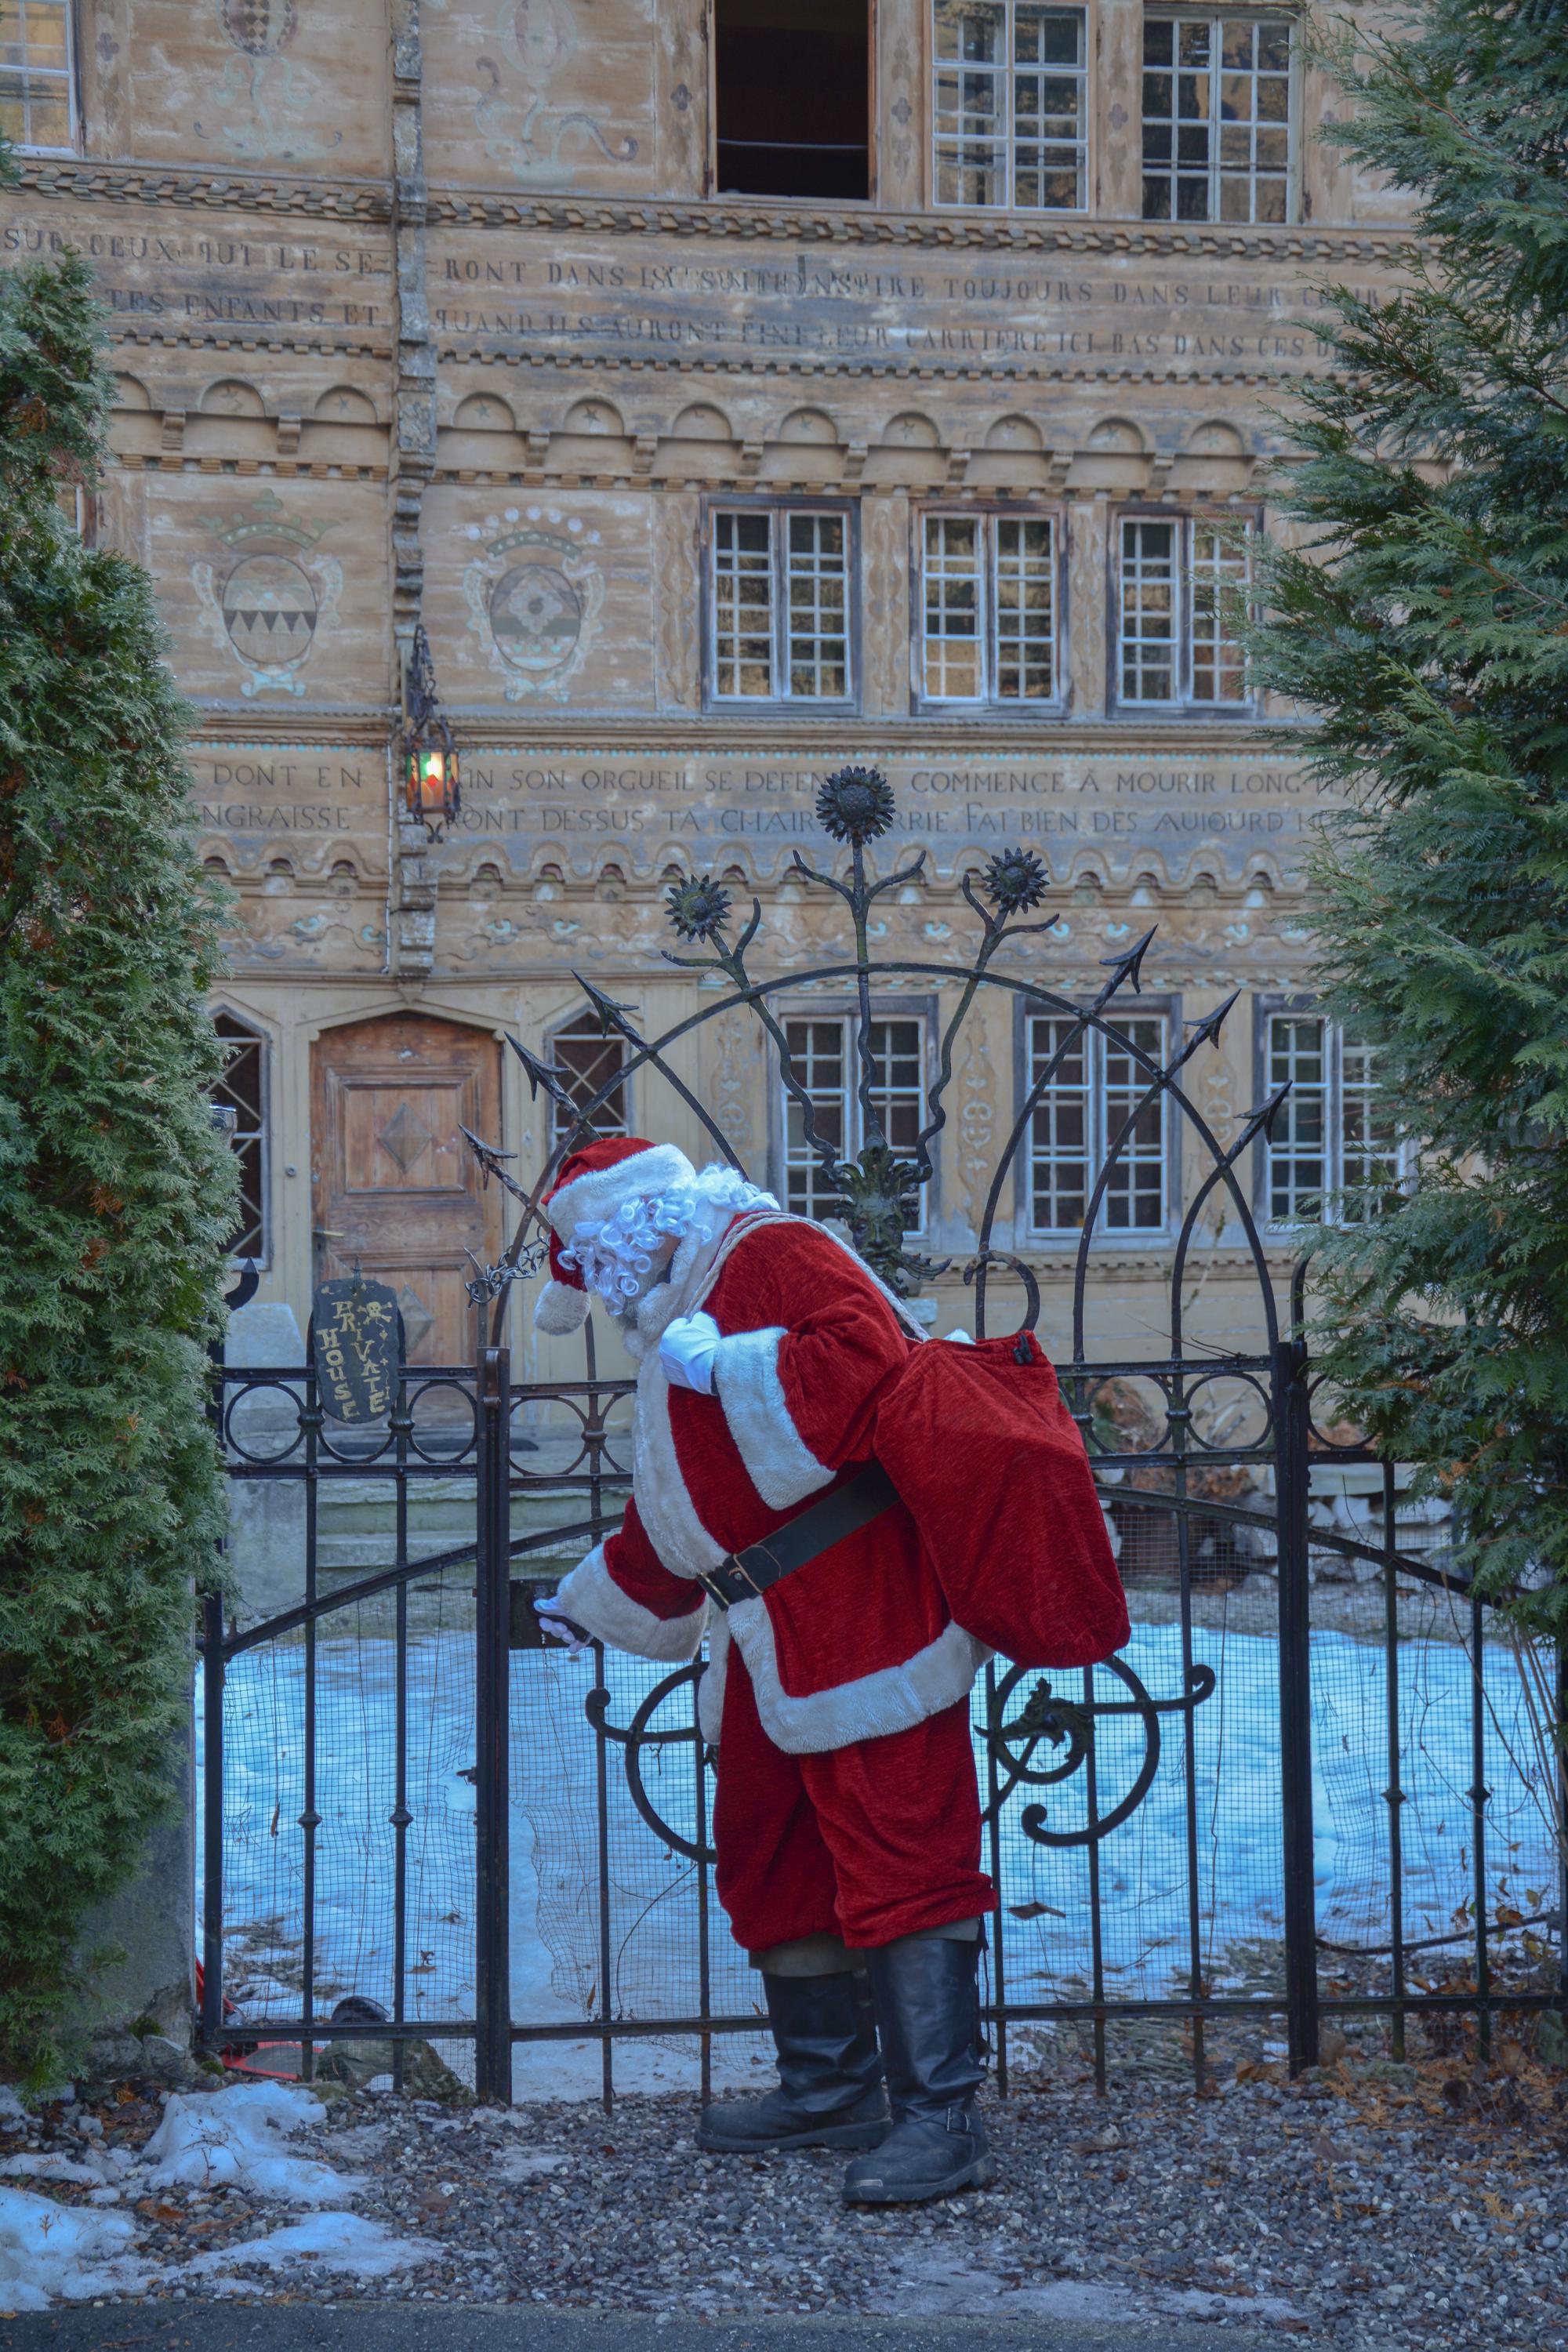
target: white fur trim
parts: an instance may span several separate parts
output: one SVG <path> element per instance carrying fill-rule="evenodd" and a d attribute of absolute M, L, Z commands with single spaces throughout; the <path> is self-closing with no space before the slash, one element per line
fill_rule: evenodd
<path fill-rule="evenodd" d="M 540 1292 L 535 1303 L 533 1317 L 534 1327 L 547 1336 L 563 1336 L 578 1329 L 586 1320 L 592 1303 L 585 1290 L 550 1279 Z"/>
<path fill-rule="evenodd" d="M 661 1619 L 628 1596 L 609 1573 L 602 1544 L 590 1552 L 566 1578 L 556 1597 L 563 1613 L 593 1635 L 622 1651 L 660 1662 L 687 1662 L 696 1655 L 705 1626 L 707 1604 L 672 1619 Z"/>
<path fill-rule="evenodd" d="M 724 1612 L 713 1611 L 709 1631 L 709 1659 L 698 1687 L 699 1730 L 708 1746 L 717 1747 L 720 1741 L 730 1649 L 730 1636 Z"/>
<path fill-rule="evenodd" d="M 639 1368 L 634 1413 L 633 1483 L 640 1520 L 661 1563 L 674 1574 L 693 1578 L 716 1569 L 728 1555 L 702 1524 L 679 1468 L 669 1423 L 668 1383 L 657 1352 L 657 1337 L 675 1316 L 691 1313 L 704 1304 L 732 1249 L 765 1224 L 799 1222 L 780 1212 L 759 1212 L 730 1223 L 717 1238 L 700 1240 L 683 1259 L 679 1252 L 670 1280 L 639 1301 L 634 1317 L 621 1327 L 627 1349 Z"/>
<path fill-rule="evenodd" d="M 773 1629 L 764 1600 L 740 1603 L 727 1612 L 726 1622 L 752 1680 L 763 1727 L 774 1745 L 786 1754 L 821 1753 L 907 1729 L 966 1696 L 976 1673 L 994 1653 L 955 1623 L 950 1623 L 936 1639 L 904 1663 L 806 1696 L 785 1695 L 779 1675 Z"/>
<path fill-rule="evenodd" d="M 630 1197 L 653 1197 L 680 1183 L 695 1181 L 695 1169 L 683 1152 L 672 1145 L 659 1144 L 630 1155 L 609 1167 L 583 1173 L 552 1193 L 545 1204 L 546 1216 L 561 1242 L 569 1244 L 579 1223 L 595 1223 L 605 1222 Z"/>
<path fill-rule="evenodd" d="M 753 1485 L 769 1509 L 783 1510 L 829 1484 L 835 1474 L 805 1446 L 789 1412 L 778 1369 L 779 1346 L 786 1334 L 783 1327 L 768 1327 L 730 1336 L 720 1340 L 714 1362 L 714 1384 L 732 1438 Z"/>
<path fill-rule="evenodd" d="M 641 1523 L 661 1563 L 675 1575 L 692 1578 L 715 1570 L 729 1554 L 710 1535 L 700 1518 L 678 1463 L 669 1417 L 668 1382 L 655 1349 L 645 1357 L 639 1369 L 634 1415 L 633 1489 Z"/>

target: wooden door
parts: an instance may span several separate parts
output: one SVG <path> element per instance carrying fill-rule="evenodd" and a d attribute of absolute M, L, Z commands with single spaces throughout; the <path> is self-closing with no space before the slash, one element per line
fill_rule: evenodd
<path fill-rule="evenodd" d="M 500 1139 L 499 1041 L 479 1030 L 425 1015 L 400 1013 L 331 1030 L 311 1047 L 312 1203 L 315 1282 L 361 1267 L 396 1291 L 404 1318 L 408 1360 L 416 1364 L 466 1365 L 472 1360 L 477 1326 L 463 1286 L 472 1271 L 464 1251 L 494 1264 L 502 1245 L 500 1189 L 483 1189 L 479 1171 L 459 1131 L 460 1122 L 488 1142 Z"/>

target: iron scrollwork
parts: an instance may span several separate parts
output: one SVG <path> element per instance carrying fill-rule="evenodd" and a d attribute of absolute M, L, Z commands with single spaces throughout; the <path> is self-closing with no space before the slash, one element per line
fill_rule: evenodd
<path fill-rule="evenodd" d="M 627 1727 L 621 1728 L 608 1720 L 613 1694 L 601 1682 L 586 1694 L 584 1711 L 596 1730 L 623 1749 L 627 1789 L 638 1814 L 661 1843 L 691 1862 L 712 1865 L 717 1855 L 711 1847 L 698 1844 L 673 1827 L 659 1814 L 645 1785 L 642 1769 L 643 1750 L 697 1746 L 705 1766 L 702 1736 L 694 1719 L 679 1728 L 655 1730 L 651 1727 L 660 1707 L 679 1690 L 694 1689 L 707 1667 L 701 1661 L 664 1676 L 643 1698 Z"/>
<path fill-rule="evenodd" d="M 1131 1816 L 1147 1794 L 1158 1771 L 1162 1747 L 1161 1715 L 1190 1712 L 1210 1696 L 1217 1685 L 1215 1669 L 1198 1662 L 1189 1667 L 1184 1693 L 1156 1700 L 1125 1658 L 1112 1657 L 1104 1667 L 1122 1683 L 1128 1696 L 1119 1699 L 1069 1698 L 1056 1692 L 1047 1677 L 1039 1679 L 1011 1719 L 1007 1707 L 1031 1669 L 1016 1665 L 998 1680 L 988 1706 L 987 1742 L 997 1769 L 996 1793 L 986 1813 L 992 1819 L 1019 1786 L 1060 1788 L 1084 1769 L 1095 1752 L 1096 1725 L 1103 1717 L 1135 1717 L 1142 1727 L 1144 1745 L 1137 1773 L 1126 1792 L 1106 1811 L 1095 1806 L 1082 1828 L 1065 1830 L 1047 1827 L 1046 1804 L 1037 1801 L 1025 1806 L 1019 1819 L 1024 1833 L 1041 1845 L 1058 1848 L 1098 1843 Z M 1067 1752 L 1046 1766 L 1034 1761 L 1043 1743 Z"/>
<path fill-rule="evenodd" d="M 629 1008 L 577 974 L 592 1018 L 624 1048 L 615 1072 L 595 1090 L 510 1036 L 531 1090 L 551 1103 L 556 1143 L 531 1192 L 508 1171 L 497 1149 L 468 1137 L 482 1166 L 522 1208 L 517 1230 L 498 1267 L 476 1267 L 468 1295 L 493 1312 L 496 1339 L 510 1283 L 542 1263 L 548 1233 L 542 1205 L 564 1156 L 591 1139 L 610 1095 L 638 1069 L 656 1071 L 731 1165 L 746 1173 L 711 1111 L 668 1059 L 671 1049 L 720 1013 L 740 1007 L 758 1023 L 830 1213 L 883 1282 L 908 1297 L 944 1268 L 910 1246 L 921 1193 L 936 1172 L 932 1148 L 945 1123 L 956 1040 L 982 990 L 1060 1017 L 1051 1053 L 1031 1080 L 996 1161 L 963 1278 L 974 1294 L 974 1338 L 985 1336 L 987 1283 L 1009 1275 L 1024 1290 L 1026 1330 L 1041 1321 L 1040 1281 L 1027 1256 L 993 1245 L 1007 1185 L 1042 1101 L 1092 1031 L 1113 1040 L 1138 1076 L 1085 1204 L 1073 1273 L 1071 1365 L 1062 1374 L 1086 1431 L 1084 1320 L 1089 1254 L 1112 1178 L 1143 1115 L 1168 1103 L 1205 1153 L 1208 1169 L 1177 1236 L 1172 1305 L 1171 1377 L 1186 1374 L 1181 1280 L 1201 1213 L 1216 1197 L 1240 1234 L 1256 1275 L 1269 1350 L 1278 1333 L 1272 1285 L 1240 1170 L 1287 1091 L 1247 1116 L 1226 1149 L 1186 1091 L 1186 1071 L 1201 1049 L 1216 1047 L 1235 995 L 1194 1024 L 1169 1052 L 1150 1053 L 1125 1020 L 1124 998 L 1139 994 L 1152 929 L 1099 961 L 1105 976 L 1085 1002 L 1056 994 L 1037 979 L 998 969 L 997 952 L 1031 934 L 1060 931 L 1047 902 L 1053 876 L 1034 852 L 1008 847 L 958 884 L 981 929 L 968 961 L 872 961 L 871 916 L 887 892 L 924 882 L 924 851 L 873 878 L 866 853 L 893 829 L 897 813 L 891 787 L 877 770 L 847 766 L 818 784 L 814 813 L 826 837 L 847 853 L 842 872 L 794 853 L 789 876 L 838 900 L 853 935 L 853 952 L 842 961 L 762 977 L 748 961 L 763 922 L 758 898 L 743 911 L 723 879 L 692 873 L 668 889 L 665 910 L 678 946 L 661 951 L 667 963 L 703 982 L 710 1000 L 655 1039 L 641 1034 Z M 1194 1664 L 1179 1696 L 1155 1699 L 1123 1659 L 1109 1663 L 1124 1696 L 1069 1700 L 1043 1679 L 1023 1695 L 1025 1669 L 1008 1668 L 998 1682 L 987 1731 L 995 1779 L 992 1814 L 1021 1788 L 1058 1789 L 1087 1769 L 1090 1821 L 1080 1830 L 1048 1828 L 1043 1801 L 1023 1806 L 1023 1832 L 1044 1846 L 1092 1845 L 1130 1817 L 1152 1787 L 1161 1761 L 1161 1715 L 1190 1713 L 1215 1688 L 1214 1669 Z M 874 989 L 920 979 L 952 988 L 955 1001 L 942 1027 L 920 1130 L 895 1144 L 884 1124 L 882 1091 L 873 1044 Z M 773 1001 L 780 990 L 836 982 L 853 989 L 854 1119 L 826 1133 Z M 695 1726 L 655 1729 L 660 1708 L 700 1678 L 700 1664 L 664 1676 L 624 1728 L 610 1723 L 611 1693 L 601 1685 L 586 1701 L 594 1726 L 622 1750 L 629 1793 L 640 1817 L 668 1849 L 696 1863 L 714 1857 L 660 1816 L 643 1780 L 646 1749 L 701 1748 Z M 1102 1811 L 1095 1787 L 1097 1724 L 1121 1715 L 1142 1727 L 1142 1753 L 1131 1782 Z M 1172 1391 L 1160 1464 L 1265 1460 L 1268 1447 L 1187 1444 L 1190 1397 Z M 1196 1507 L 1182 1486 L 1159 1501 L 1178 1516 Z M 1212 1381 L 1217 1365 L 1205 1349 L 1202 1374 Z"/>

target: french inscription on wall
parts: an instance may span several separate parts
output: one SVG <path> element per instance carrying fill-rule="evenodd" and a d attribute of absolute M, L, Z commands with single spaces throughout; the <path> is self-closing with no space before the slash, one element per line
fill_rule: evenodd
<path fill-rule="evenodd" d="M 188 333 L 231 329 L 353 330 L 383 342 L 395 328 L 395 310 L 390 242 L 385 229 L 342 223 L 317 233 L 287 227 L 259 229 L 255 215 L 180 215 L 162 207 L 47 203 L 0 191 L 0 267 L 28 258 L 57 257 L 73 247 L 93 264 L 100 293 L 117 322 Z"/>
<path fill-rule="evenodd" d="M 672 257 L 668 240 L 626 237 L 567 242 L 525 232 L 502 241 L 465 229 L 431 235 L 430 316 L 436 336 L 479 336 L 580 358 L 585 350 L 631 356 L 807 357 L 832 362 L 1016 363 L 1018 367 L 1128 360 L 1298 370 L 1321 355 L 1314 328 L 1325 304 L 1321 290 L 1293 281 L 1269 258 L 1233 256 L 1209 263 L 1147 258 L 1012 257 L 989 267 L 939 252 L 905 260 L 832 258 L 815 247 L 779 257 L 737 257 L 732 242 L 693 238 Z M 1361 271 L 1356 289 L 1375 301 L 1391 289 L 1388 274 Z"/>
<path fill-rule="evenodd" d="M 1021 751 L 1014 756 L 937 751 L 897 753 L 881 761 L 898 797 L 899 821 L 886 845 L 900 854 L 923 847 L 936 874 L 950 875 L 963 853 L 1018 843 L 1040 851 L 1059 872 L 1085 850 L 1121 874 L 1152 853 L 1170 877 L 1189 869 L 1195 853 L 1239 876 L 1257 852 L 1291 874 L 1299 869 L 1319 795 L 1299 762 L 1265 749 L 1242 749 L 1234 755 Z M 828 764 L 773 753 L 600 756 L 475 748 L 464 757 L 464 810 L 442 858 L 467 858 L 479 840 L 503 849 L 520 868 L 552 861 L 582 875 L 595 870 L 612 845 L 627 872 L 655 875 L 676 845 L 696 863 L 741 862 L 760 877 L 777 875 L 796 847 L 807 856 L 833 854 L 814 815 L 814 795 Z"/>
<path fill-rule="evenodd" d="M 348 847 L 360 871 L 385 872 L 388 813 L 385 753 L 376 748 L 321 745 L 237 743 L 195 745 L 190 753 L 195 820 L 200 835 L 219 836 L 240 850 L 242 866 L 267 862 L 284 852 L 297 871 L 324 865 Z"/>

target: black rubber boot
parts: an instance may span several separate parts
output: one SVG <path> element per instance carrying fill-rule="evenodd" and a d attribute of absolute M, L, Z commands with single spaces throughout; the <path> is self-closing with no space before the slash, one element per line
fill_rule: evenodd
<path fill-rule="evenodd" d="M 973 2100 L 982 2076 L 976 1979 L 980 1943 L 918 1934 L 867 1953 L 894 2122 L 874 2155 L 862 2156 L 847 2168 L 843 2186 L 846 2201 L 870 2204 L 920 2202 L 992 2182 L 997 2173 Z"/>
<path fill-rule="evenodd" d="M 780 2087 L 756 2098 L 731 2099 L 703 2110 L 698 2135 L 700 2147 L 711 2152 L 748 2153 L 795 2147 L 864 2149 L 875 2147 L 889 2129 L 889 2121 L 868 1980 L 863 1973 L 840 1972 L 803 1978 L 763 1973 L 763 1981 L 776 2049 Z"/>

